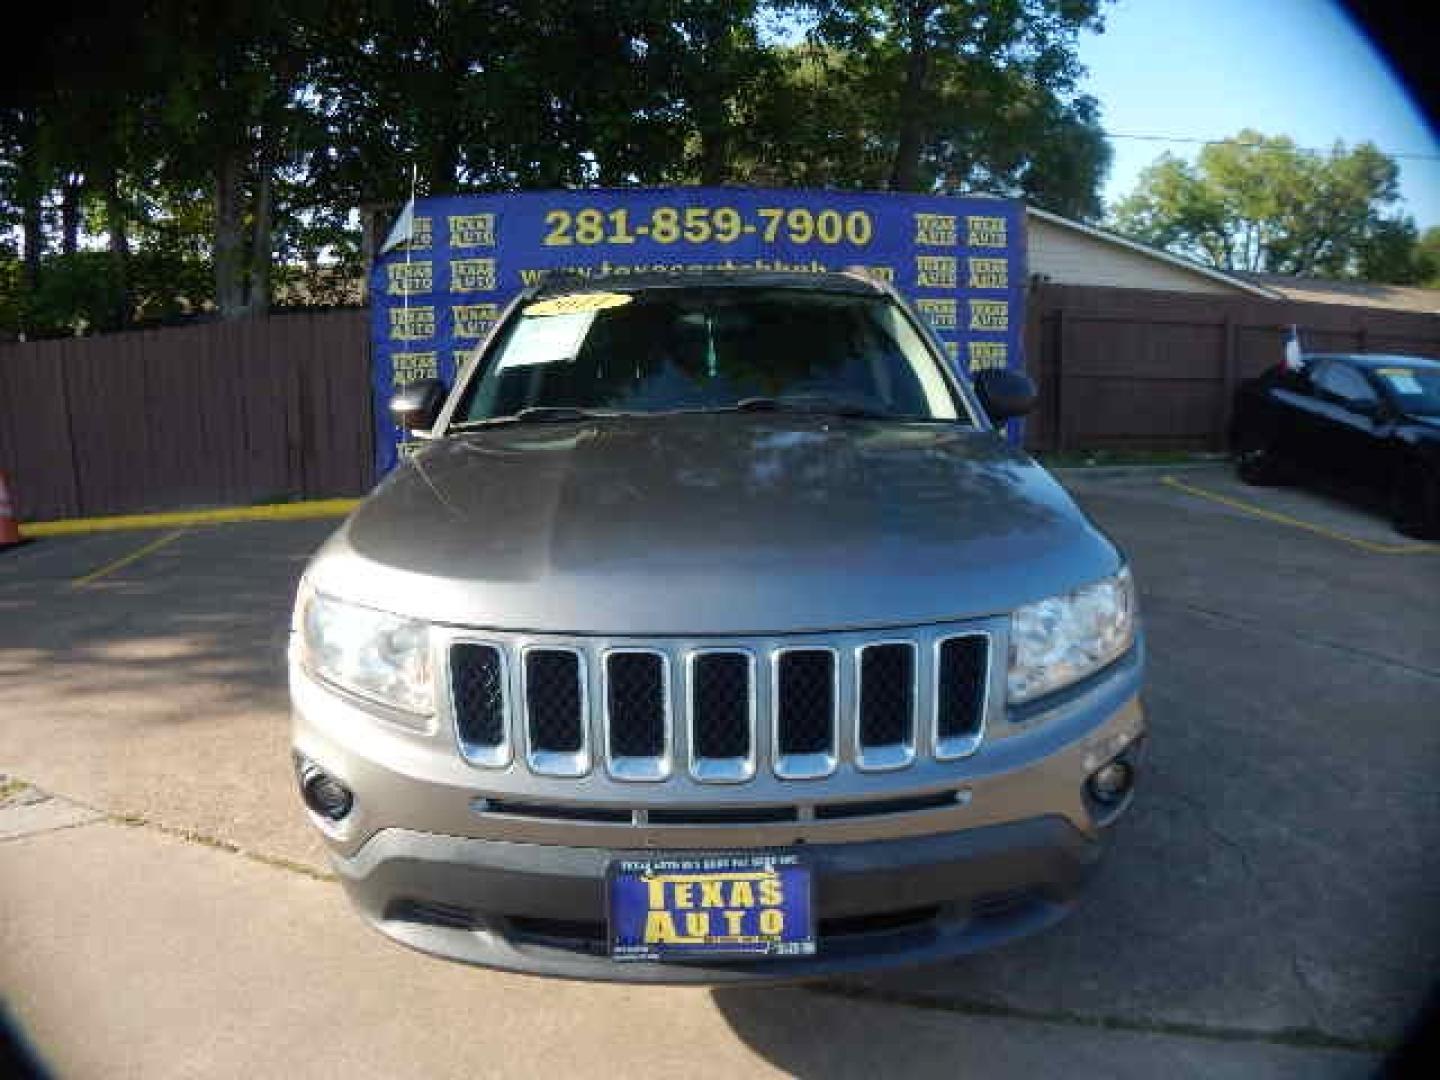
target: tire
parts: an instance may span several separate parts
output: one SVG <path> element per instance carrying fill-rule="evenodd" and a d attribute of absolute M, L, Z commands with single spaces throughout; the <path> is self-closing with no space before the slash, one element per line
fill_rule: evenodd
<path fill-rule="evenodd" d="M 1234 458 L 1237 474 L 1244 483 L 1256 486 L 1275 486 L 1285 483 L 1286 471 L 1284 463 L 1275 450 L 1273 442 L 1256 435 L 1245 435 L 1238 440 Z"/>
<path fill-rule="evenodd" d="M 1409 537 L 1426 540 L 1440 539 L 1440 474 L 1417 460 L 1402 464 L 1392 485 L 1391 510 L 1393 525 L 1397 532 Z"/>

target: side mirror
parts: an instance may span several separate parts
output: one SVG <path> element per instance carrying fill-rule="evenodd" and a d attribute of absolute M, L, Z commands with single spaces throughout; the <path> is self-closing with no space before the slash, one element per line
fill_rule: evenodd
<path fill-rule="evenodd" d="M 982 405 L 992 421 L 998 424 L 1014 417 L 1022 416 L 1033 410 L 1037 397 L 1036 387 L 1029 377 L 1021 373 L 1005 369 L 984 369 L 975 376 L 975 387 Z"/>
<path fill-rule="evenodd" d="M 1346 403 L 1348 408 L 1359 415 L 1372 419 L 1380 417 L 1383 411 L 1382 403 L 1377 399 L 1365 399 L 1361 400 L 1354 400 Z"/>
<path fill-rule="evenodd" d="M 427 430 L 432 428 L 446 397 L 447 389 L 443 381 L 436 379 L 423 379 L 403 386 L 392 396 L 389 406 L 391 415 L 396 424 L 408 431 Z"/>

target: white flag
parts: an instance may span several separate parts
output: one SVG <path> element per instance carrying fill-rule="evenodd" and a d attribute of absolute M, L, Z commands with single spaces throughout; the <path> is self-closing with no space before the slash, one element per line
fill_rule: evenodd
<path fill-rule="evenodd" d="M 1298 327 L 1292 324 L 1286 339 L 1284 347 L 1284 354 L 1285 366 L 1292 371 L 1301 371 L 1304 366 L 1303 356 L 1298 331 Z"/>
<path fill-rule="evenodd" d="M 379 255 L 383 255 L 400 245 L 409 243 L 413 237 L 415 202 L 413 196 L 404 206 L 399 216 L 379 251 Z"/>

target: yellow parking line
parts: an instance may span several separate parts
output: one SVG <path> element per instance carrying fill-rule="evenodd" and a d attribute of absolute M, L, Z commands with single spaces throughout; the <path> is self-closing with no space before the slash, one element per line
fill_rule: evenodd
<path fill-rule="evenodd" d="M 88 574 L 72 581 L 72 587 L 78 588 L 86 586 L 106 576 L 131 564 L 174 541 L 188 530 L 178 529 L 146 544 L 140 548 L 95 570 Z"/>
<path fill-rule="evenodd" d="M 1378 554 L 1397 555 L 1440 553 L 1440 545 L 1430 544 L 1384 544 L 1358 538 L 1309 522 L 1247 503 L 1241 500 L 1183 482 L 1171 476 L 1164 476 L 1161 482 L 1174 489 L 1230 507 L 1263 519 L 1307 531 Z"/>
<path fill-rule="evenodd" d="M 40 522 L 22 523 L 19 529 L 24 537 L 60 536 L 102 532 L 258 521 L 278 521 L 301 520 L 344 516 L 358 506 L 360 499 L 332 499 L 257 506 L 113 516 Z"/>

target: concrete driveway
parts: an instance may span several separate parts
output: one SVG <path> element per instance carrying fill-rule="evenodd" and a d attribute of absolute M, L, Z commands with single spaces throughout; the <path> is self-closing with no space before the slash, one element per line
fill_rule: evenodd
<path fill-rule="evenodd" d="M 45 540 L 0 555 L 0 774 L 0 919 L 0 982 L 10 1014 L 59 1076 L 399 1075 L 648 1074 L 942 1075 L 1257 1076 L 1368 1075 L 1402 1035 L 1440 965 L 1440 724 L 1440 552 L 1405 542 L 1359 509 L 1301 493 L 1242 490 L 1220 469 L 1067 476 L 1081 502 L 1129 551 L 1150 633 L 1152 746 L 1143 791 L 1086 903 L 1066 924 L 1030 942 L 944 966 L 780 990 L 676 990 L 568 984 L 468 969 L 412 954 L 370 933 L 350 914 L 298 809 L 288 765 L 283 655 L 289 599 L 297 574 L 329 523 L 248 524 Z"/>

